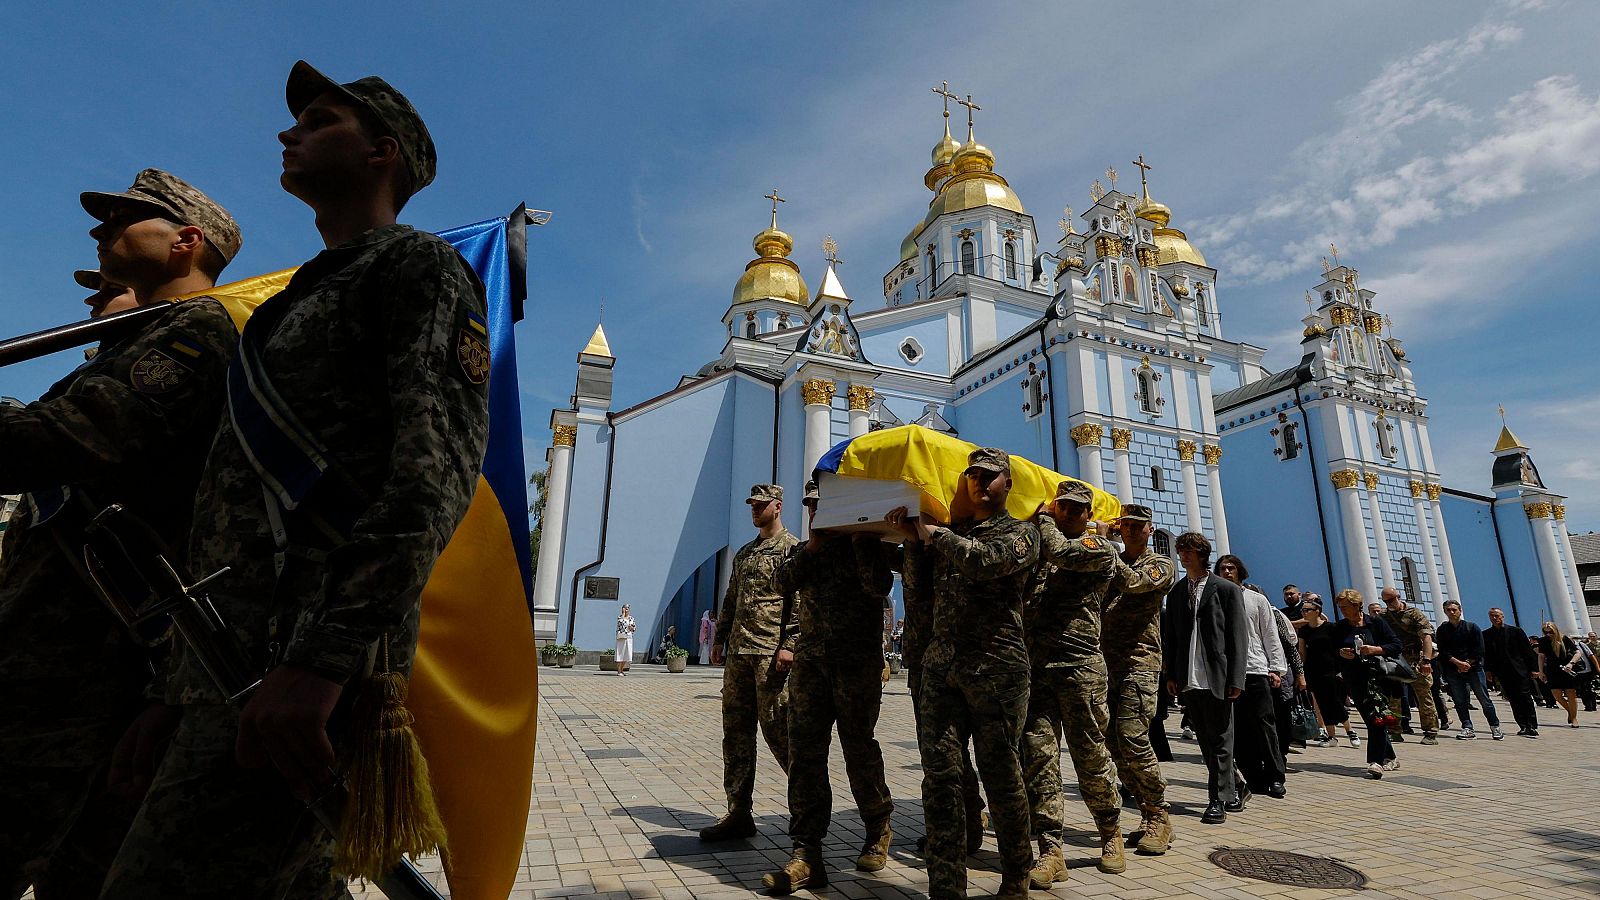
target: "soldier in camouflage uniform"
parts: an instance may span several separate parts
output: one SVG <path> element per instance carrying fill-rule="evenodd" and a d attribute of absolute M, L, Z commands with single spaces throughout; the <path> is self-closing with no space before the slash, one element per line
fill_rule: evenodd
<path fill-rule="evenodd" d="M 727 812 L 721 819 L 699 832 L 704 842 L 750 837 L 756 833 L 752 812 L 758 726 L 775 760 L 787 773 L 789 760 L 787 677 L 793 662 L 798 630 L 793 592 L 777 584 L 776 569 L 800 543 L 781 523 L 783 489 L 778 484 L 754 484 L 747 500 L 759 535 L 735 553 L 728 587 L 721 604 L 712 651 L 713 664 L 725 664 L 722 696 L 724 772 Z"/>
<path fill-rule="evenodd" d="M 25 408 L 0 407 L 0 492 L 27 494 L 5 533 L 0 563 L 0 806 L 0 897 L 18 897 L 32 881 L 41 896 L 95 896 L 132 818 L 141 786 L 124 765 L 108 773 L 117 739 L 145 705 L 141 696 L 151 681 L 151 656 L 124 630 L 81 574 L 82 529 L 91 516 L 115 502 L 143 517 L 168 544 L 181 545 L 187 534 L 195 483 L 222 409 L 223 374 L 237 335 L 229 315 L 212 299 L 185 301 L 134 331 L 109 338 L 82 365 Z M 238 227 L 223 207 L 170 173 L 148 168 L 122 193 L 84 193 L 81 202 L 99 222 L 92 231 L 107 278 L 92 269 L 74 273 L 79 284 L 95 291 L 86 301 L 94 318 L 206 289 L 241 246 Z M 119 793 L 104 790 L 110 773 Z"/>
<path fill-rule="evenodd" d="M 1009 456 L 1001 449 L 981 448 L 970 453 L 962 483 L 975 515 L 943 527 L 921 518 L 909 518 L 904 507 L 891 512 L 887 520 L 907 537 L 906 566 L 915 567 L 924 553 L 933 556 L 933 612 L 931 638 L 923 653 L 919 729 L 930 895 L 934 899 L 965 897 L 966 877 L 963 824 L 966 820 L 961 771 L 962 745 L 970 734 L 977 768 L 988 791 L 1002 865 L 1001 898 L 1026 897 L 1032 857 L 1026 792 L 1018 749 L 1027 708 L 1029 669 L 1022 625 L 1024 593 L 1039 556 L 1038 528 L 1006 513 L 1005 501 L 1011 487 Z"/>
<path fill-rule="evenodd" d="M 865 827 L 865 842 L 855 867 L 862 872 L 884 869 L 892 833 L 889 820 L 893 810 L 881 750 L 874 736 L 882 699 L 880 671 L 884 661 L 881 640 L 881 609 L 893 586 L 892 549 L 875 534 L 831 534 L 813 529 L 809 540 L 792 552 L 777 570 L 777 580 L 784 592 L 794 591 L 799 612 L 794 667 L 789 680 L 789 800 L 793 857 L 784 868 L 763 877 L 764 886 L 780 894 L 828 883 L 820 846 L 828 828 L 832 800 L 827 769 L 831 731 L 836 724 L 850 788 Z M 804 503 L 813 517 L 819 501 L 815 482 L 808 483 Z"/>
<path fill-rule="evenodd" d="M 1381 616 L 1401 640 L 1403 657 L 1417 674 L 1417 679 L 1409 685 L 1389 685 L 1390 709 L 1397 721 L 1389 730 L 1390 741 L 1404 741 L 1400 721 L 1409 719 L 1407 688 L 1415 696 L 1423 730 L 1422 744 L 1436 745 L 1439 722 L 1433 691 L 1434 626 L 1422 610 L 1404 601 L 1396 588 L 1384 588 L 1381 593 L 1381 598 L 1386 607 Z"/>
<path fill-rule="evenodd" d="M 1099 829 L 1102 847 L 1098 865 L 1102 872 L 1119 873 L 1125 870 L 1119 822 L 1120 803 L 1104 736 L 1108 725 L 1106 670 L 1100 646 L 1101 603 L 1115 563 L 1116 549 L 1109 540 L 1088 530 L 1093 499 L 1092 488 L 1079 481 L 1061 481 L 1055 498 L 1035 518 L 1041 537 L 1041 559 L 1030 586 L 1023 624 L 1032 670 L 1027 720 L 1021 749 L 1034 837 L 1041 851 L 1030 875 L 1031 886 L 1042 890 L 1069 877 L 1064 857 L 1065 812 L 1060 764 L 1060 735 L 1064 733 L 1081 793 Z"/>
<path fill-rule="evenodd" d="M 1142 814 L 1140 831 L 1133 836 L 1138 854 L 1161 855 L 1169 848 L 1173 834 L 1165 794 L 1166 784 L 1150 740 L 1150 724 L 1157 711 L 1161 666 L 1160 619 L 1162 603 L 1177 577 L 1173 561 L 1148 547 L 1153 527 L 1152 511 L 1144 505 L 1124 504 L 1117 528 L 1125 548 L 1118 558 L 1102 614 L 1101 641 L 1110 685 L 1108 745 L 1120 779 L 1137 800 Z"/>
<path fill-rule="evenodd" d="M 332 843 L 303 803 L 330 790 L 344 732 L 333 712 L 353 699 L 380 643 L 392 670 L 408 674 L 414 657 L 423 585 L 474 495 L 488 433 L 486 344 L 477 328 L 487 313 L 483 289 L 464 260 L 442 239 L 395 223 L 400 206 L 434 178 L 436 151 L 411 102 L 377 76 L 341 86 L 301 61 L 289 75 L 286 94 L 294 125 L 284 132 L 283 187 L 313 209 L 327 249 L 299 269 L 285 290 L 253 313 L 229 375 L 254 379 L 246 396 L 236 389 L 208 457 L 195 499 L 189 564 L 197 574 L 233 568 L 212 586 L 211 598 L 255 662 L 271 669 L 241 710 L 229 706 L 192 654 L 180 646 L 166 690 L 167 701 L 184 707 L 178 730 L 110 874 L 103 896 L 109 899 L 182 897 L 277 898 L 301 872 L 325 866 Z M 262 390 L 295 418 L 299 440 L 318 443 L 329 472 L 287 506 L 281 472 L 261 450 Z"/>

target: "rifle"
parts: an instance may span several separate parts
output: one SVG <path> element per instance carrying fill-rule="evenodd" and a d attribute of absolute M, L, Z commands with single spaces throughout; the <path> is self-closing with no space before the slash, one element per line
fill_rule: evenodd
<path fill-rule="evenodd" d="M 123 336 L 145 326 L 171 308 L 169 303 L 150 304 L 99 318 L 89 319 L 0 341 L 0 367 L 33 359 L 73 347 Z"/>
<path fill-rule="evenodd" d="M 241 644 L 204 591 L 205 586 L 231 571 L 228 567 L 194 581 L 168 557 L 164 544 L 153 529 L 120 504 L 112 504 L 93 517 L 84 531 L 83 561 L 100 596 L 111 610 L 134 634 L 149 633 L 152 624 L 168 620 L 231 705 L 241 705 L 261 682 L 261 676 L 251 665 Z M 403 856 L 377 884 L 391 900 L 443 900 L 442 896 Z M 308 804 L 309 811 L 332 834 L 337 834 L 348 795 L 345 783 L 339 779 L 332 790 Z"/>

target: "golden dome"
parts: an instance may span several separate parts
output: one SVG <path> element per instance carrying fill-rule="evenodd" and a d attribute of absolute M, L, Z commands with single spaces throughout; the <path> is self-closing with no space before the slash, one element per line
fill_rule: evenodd
<path fill-rule="evenodd" d="M 810 301 L 810 292 L 796 264 L 787 258 L 793 247 L 792 238 L 786 233 L 773 227 L 758 233 L 752 243 L 759 257 L 750 262 L 736 284 L 731 302 L 735 305 L 750 301 L 768 299 L 789 302 L 805 307 Z"/>
<path fill-rule="evenodd" d="M 1133 210 L 1136 216 L 1153 222 L 1159 227 L 1167 226 L 1171 218 L 1171 211 L 1169 207 L 1154 200 L 1149 196 L 1147 187 L 1142 197 Z"/>
<path fill-rule="evenodd" d="M 993 153 L 986 147 L 969 138 L 952 157 L 951 166 L 957 175 L 979 172 L 992 172 L 995 160 Z"/>
<path fill-rule="evenodd" d="M 919 252 L 918 237 L 925 226 L 920 220 L 907 235 L 901 244 L 900 257 L 901 261 L 916 257 Z"/>
<path fill-rule="evenodd" d="M 1324 336 L 1327 330 L 1319 323 L 1312 323 L 1303 330 L 1303 341 Z"/>
<path fill-rule="evenodd" d="M 1178 262 L 1186 262 L 1209 267 L 1202 253 L 1192 245 L 1181 230 L 1168 227 L 1157 227 L 1153 232 L 1153 241 L 1157 248 L 1157 265 Z"/>
<path fill-rule="evenodd" d="M 933 149 L 932 154 L 932 162 L 935 167 L 949 164 L 961 145 L 954 140 L 950 132 L 947 119 L 943 137 Z"/>

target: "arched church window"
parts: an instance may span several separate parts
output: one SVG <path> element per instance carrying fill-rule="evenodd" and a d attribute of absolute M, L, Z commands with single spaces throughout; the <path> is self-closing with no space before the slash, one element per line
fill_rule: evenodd
<path fill-rule="evenodd" d="M 746 322 L 745 334 L 747 338 L 753 338 L 757 336 L 758 330 L 758 323 L 753 319 Z"/>
<path fill-rule="evenodd" d="M 1397 450 L 1393 438 L 1393 426 L 1381 412 L 1372 422 L 1375 431 L 1377 435 L 1377 446 L 1380 453 L 1384 458 L 1392 460 L 1397 456 Z"/>
<path fill-rule="evenodd" d="M 975 248 L 972 240 L 963 240 L 960 248 L 962 272 L 964 274 L 974 274 L 976 269 L 975 262 Z"/>
<path fill-rule="evenodd" d="M 920 361 L 925 354 L 922 345 L 913 337 L 908 337 L 900 343 L 898 350 L 903 359 L 910 364 L 914 365 Z"/>
<path fill-rule="evenodd" d="M 1163 529 L 1154 532 L 1152 539 L 1152 544 L 1154 551 L 1163 556 L 1172 557 L 1172 538 L 1170 532 Z"/>
<path fill-rule="evenodd" d="M 1044 383 L 1044 374 L 1035 362 L 1029 362 L 1028 367 L 1028 373 L 1022 380 L 1020 384 L 1024 392 L 1025 401 L 1022 406 L 1025 420 L 1030 420 L 1040 415 L 1044 410 L 1045 402 L 1047 398 Z"/>
<path fill-rule="evenodd" d="M 1205 326 L 1209 325 L 1210 316 L 1207 292 L 1204 285 L 1196 286 L 1196 303 L 1197 321 L 1200 326 Z"/>
<path fill-rule="evenodd" d="M 1006 279 L 1017 279 L 1017 255 L 1015 242 L 1007 242 L 1005 246 Z"/>
<path fill-rule="evenodd" d="M 1298 440 L 1298 424 L 1288 421 L 1287 415 L 1280 413 L 1278 418 L 1280 425 L 1269 432 L 1275 441 L 1274 454 L 1282 461 L 1296 458 L 1302 446 Z"/>
<path fill-rule="evenodd" d="M 1401 573 L 1406 599 L 1412 603 L 1418 603 L 1422 595 L 1420 589 L 1421 580 L 1416 561 L 1409 556 L 1403 556 L 1400 561 Z"/>
<path fill-rule="evenodd" d="M 1152 486 L 1152 490 L 1156 492 L 1163 492 L 1166 490 L 1164 474 L 1162 469 L 1159 465 L 1155 465 L 1150 468 Z"/>
<path fill-rule="evenodd" d="M 1134 396 L 1142 413 L 1153 416 L 1159 416 L 1165 400 L 1161 393 L 1159 385 L 1162 375 L 1151 367 L 1145 358 L 1140 365 L 1132 370 L 1135 380 Z"/>
<path fill-rule="evenodd" d="M 1331 302 L 1332 298 L 1332 292 L 1325 290 L 1322 295 L 1322 298 L 1325 303 Z"/>

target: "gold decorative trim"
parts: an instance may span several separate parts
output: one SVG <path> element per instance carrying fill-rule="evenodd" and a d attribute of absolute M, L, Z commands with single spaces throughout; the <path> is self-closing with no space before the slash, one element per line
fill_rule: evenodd
<path fill-rule="evenodd" d="M 1128 450 L 1130 446 L 1133 435 L 1131 429 L 1117 428 L 1112 428 L 1110 433 L 1114 450 Z"/>
<path fill-rule="evenodd" d="M 1379 476 L 1375 473 L 1368 472 L 1363 474 L 1363 481 L 1368 491 L 1376 491 L 1379 481 Z"/>
<path fill-rule="evenodd" d="M 1422 481 L 1413 480 L 1408 483 L 1412 499 L 1419 499 L 1423 497 L 1427 486 Z"/>
<path fill-rule="evenodd" d="M 1383 323 L 1382 317 L 1374 314 L 1365 317 L 1364 322 L 1365 330 L 1370 334 L 1381 335 L 1382 331 Z"/>
<path fill-rule="evenodd" d="M 553 428 L 553 446 L 562 446 L 571 447 L 575 446 L 576 431 L 576 427 L 572 425 L 555 425 Z"/>
<path fill-rule="evenodd" d="M 874 389 L 865 385 L 850 385 L 847 391 L 848 403 L 851 410 L 865 411 L 870 409 L 872 402 L 876 395 Z"/>
<path fill-rule="evenodd" d="M 804 405 L 830 405 L 835 394 L 836 386 L 832 380 L 826 379 L 812 379 L 802 383 L 802 396 Z"/>
<path fill-rule="evenodd" d="M 1176 446 L 1178 456 L 1180 461 L 1193 462 L 1198 446 L 1194 441 L 1186 440 L 1178 440 Z"/>
<path fill-rule="evenodd" d="M 1208 466 L 1218 466 L 1223 453 L 1221 445 L 1212 445 L 1206 445 L 1202 447 L 1202 452 Z"/>
<path fill-rule="evenodd" d="M 1136 249 L 1136 256 L 1139 264 L 1144 267 L 1149 268 L 1154 268 L 1157 264 L 1157 258 L 1158 252 L 1155 248 L 1149 247 L 1140 247 Z"/>
<path fill-rule="evenodd" d="M 1071 429 L 1070 435 L 1078 447 L 1089 446 L 1099 446 L 1104 434 L 1104 427 L 1098 424 L 1085 423 Z"/>
<path fill-rule="evenodd" d="M 1426 485 L 1426 490 L 1429 500 L 1436 502 L 1440 500 L 1442 489 L 1440 484 L 1430 484 Z"/>
<path fill-rule="evenodd" d="M 1525 505 L 1525 511 L 1527 516 L 1530 520 L 1535 519 L 1539 519 L 1550 518 L 1552 514 L 1552 504 L 1545 502 L 1537 502 Z"/>
<path fill-rule="evenodd" d="M 1330 478 L 1335 488 L 1340 490 L 1345 489 L 1355 488 L 1360 480 L 1360 474 L 1354 470 L 1342 470 L 1331 472 Z"/>
<path fill-rule="evenodd" d="M 1553 519 L 1560 521 L 1565 519 L 1565 506 L 1562 504 L 1555 504 L 1552 508 Z"/>
<path fill-rule="evenodd" d="M 1334 307 L 1330 312 L 1330 317 L 1333 324 L 1339 326 L 1353 324 L 1356 319 L 1356 312 L 1352 309 L 1341 307 Z"/>
<path fill-rule="evenodd" d="M 1102 259 L 1120 257 L 1125 253 L 1124 244 L 1120 238 L 1107 235 L 1103 235 L 1096 238 L 1096 255 Z"/>

